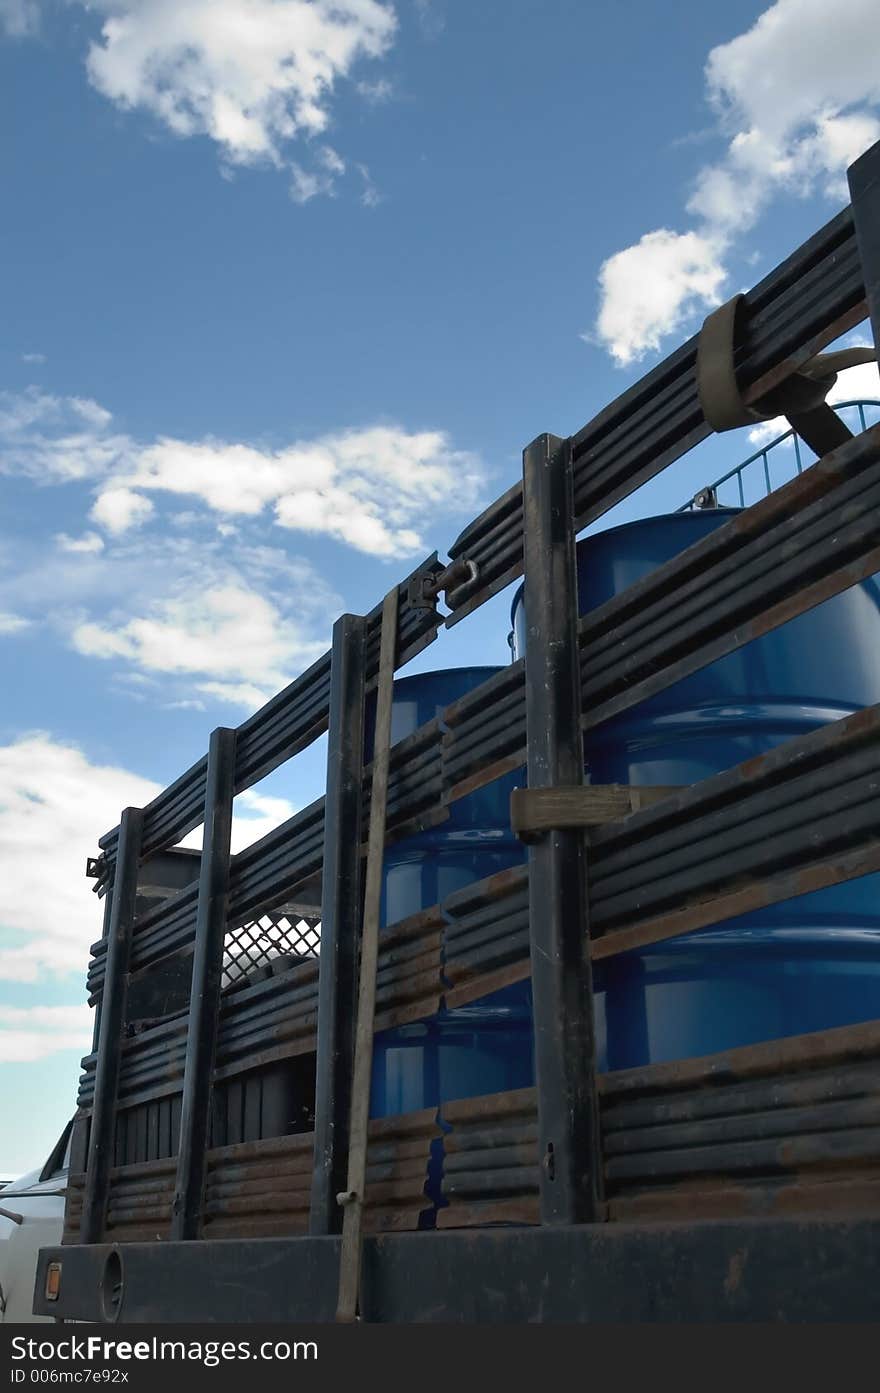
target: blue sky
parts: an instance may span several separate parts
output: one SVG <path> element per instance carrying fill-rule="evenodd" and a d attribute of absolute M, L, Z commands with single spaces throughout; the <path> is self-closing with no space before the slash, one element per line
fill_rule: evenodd
<path fill-rule="evenodd" d="M 709 307 L 760 277 L 845 202 L 844 167 L 880 134 L 880 13 L 875 0 L 779 0 L 775 5 L 519 0 L 0 0 L 3 213 L 0 345 L 0 857 L 0 1174 L 40 1162 L 72 1109 L 79 1058 L 90 1038 L 82 984 L 88 945 L 100 932 L 100 912 L 81 870 L 123 804 L 143 802 L 203 752 L 213 726 L 237 723 L 327 646 L 334 615 L 368 608 L 424 554 L 444 550 L 467 520 L 519 475 L 521 447 L 542 430 L 570 434 L 696 327 Z M 321 744 L 239 801 L 238 845 L 244 845 L 323 791 Z M 614 516 L 634 516 L 676 505 L 752 448 L 745 434 L 706 445 Z M 507 595 L 417 659 L 418 667 L 506 660 Z M 841 384 L 846 396 L 879 395 L 872 367 Z"/>

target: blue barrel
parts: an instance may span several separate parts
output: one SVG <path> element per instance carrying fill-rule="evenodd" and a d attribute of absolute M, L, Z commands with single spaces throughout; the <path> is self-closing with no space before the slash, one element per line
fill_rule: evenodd
<path fill-rule="evenodd" d="M 528 983 L 515 985 L 469 1006 L 442 1012 L 425 1021 L 378 1033 L 374 1042 L 371 1115 L 379 1118 L 422 1109 L 447 1101 L 530 1085 L 533 1079 L 530 992 Z M 448 820 L 388 847 L 384 858 L 382 924 L 391 925 L 445 899 L 454 891 L 523 861 L 524 849 L 510 831 L 509 802 L 511 788 L 522 779 L 512 774 L 452 804 Z M 395 743 L 437 716 L 447 706 L 500 671 L 494 667 L 470 667 L 421 674 L 394 682 L 391 742 Z"/>
<path fill-rule="evenodd" d="M 614 1069 L 704 1054 L 756 1042 L 880 1017 L 880 876 L 866 877 L 729 920 L 718 926 L 602 961 L 595 972 L 597 1029 L 601 1050 L 600 1067 Z M 875 576 L 589 732 L 584 746 L 589 782 L 672 785 L 693 783 L 880 699 L 880 587 Z M 660 516 L 610 529 L 578 543 L 579 606 L 581 614 L 601 604 L 723 524 L 739 510 L 717 509 Z M 521 586 L 512 608 L 514 656 L 522 655 L 526 633 Z"/>

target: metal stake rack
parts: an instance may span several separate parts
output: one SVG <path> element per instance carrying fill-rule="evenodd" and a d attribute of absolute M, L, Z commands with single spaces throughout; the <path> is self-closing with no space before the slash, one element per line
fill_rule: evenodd
<path fill-rule="evenodd" d="M 880 144 L 849 170 L 851 204 L 718 319 L 682 346 L 569 439 L 540 434 L 525 450 L 523 479 L 465 529 L 442 562 L 431 555 L 375 611 L 338 620 L 330 652 L 235 731 L 215 731 L 208 755 L 142 810 L 127 809 L 91 868 L 110 905 L 87 979 L 101 1025 L 81 1080 L 63 1246 L 41 1253 L 34 1309 L 75 1320 L 333 1320 L 337 1312 L 344 1204 L 353 1146 L 358 1267 L 349 1267 L 340 1314 L 375 1321 L 878 1318 L 880 1233 L 880 1020 L 667 1064 L 598 1074 L 592 1020 L 591 961 L 720 922 L 733 915 L 880 870 L 880 707 L 859 711 L 693 786 L 659 790 L 642 804 L 626 790 L 583 788 L 581 734 L 880 570 L 880 426 L 852 435 L 822 407 L 828 372 L 816 355 L 867 317 L 880 343 Z M 575 535 L 720 427 L 782 410 L 810 422 L 812 439 L 831 445 L 810 468 L 617 596 L 578 619 Z M 363 1134 L 363 1033 L 430 1017 L 532 976 L 537 1085 L 371 1122 Z M 525 765 L 529 788 L 515 803 L 515 824 L 529 845 L 528 865 L 500 872 L 382 931 L 360 1045 L 355 1039 L 358 972 L 373 973 L 369 938 L 361 945 L 366 881 L 369 935 L 375 928 L 376 847 L 441 821 L 459 798 Z M 477 688 L 383 754 L 381 720 L 372 763 L 365 763 L 365 723 L 374 691 L 387 706 L 391 673 L 524 572 L 535 625 L 526 657 Z M 329 729 L 327 795 L 233 858 L 229 855 L 231 800 Z M 223 962 L 238 934 L 267 915 L 285 944 L 224 988 Z M 424 1233 L 426 1157 L 432 1143 L 443 1152 L 445 1205 Z M 173 848 L 204 821 L 202 860 Z M 297 923 L 312 931 L 321 912 L 321 958 Z M 56 1297 L 46 1293 L 48 1264 L 61 1264 Z"/>

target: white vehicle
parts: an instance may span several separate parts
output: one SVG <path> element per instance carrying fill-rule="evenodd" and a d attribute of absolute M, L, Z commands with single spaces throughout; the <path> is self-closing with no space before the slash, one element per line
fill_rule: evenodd
<path fill-rule="evenodd" d="M 43 1246 L 56 1246 L 61 1243 L 72 1123 L 68 1124 L 44 1166 L 10 1181 L 0 1189 L 0 1322 L 45 1322 L 51 1318 L 32 1315 L 33 1294 L 38 1253 Z"/>

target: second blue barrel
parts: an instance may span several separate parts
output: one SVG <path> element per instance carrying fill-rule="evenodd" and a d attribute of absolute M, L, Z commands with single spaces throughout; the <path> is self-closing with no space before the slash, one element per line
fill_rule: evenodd
<path fill-rule="evenodd" d="M 374 1042 L 371 1116 L 382 1117 L 419 1110 L 446 1101 L 527 1086 L 533 1081 L 531 1009 L 528 984 L 520 984 L 465 1007 L 443 1011 L 428 1020 L 379 1033 Z M 387 847 L 384 860 L 382 923 L 389 926 L 444 900 L 453 892 L 524 860 L 524 849 L 509 830 L 509 791 L 522 778 L 510 775 L 450 805 L 448 820 Z M 471 667 L 427 673 L 400 679 L 393 685 L 392 744 L 439 716 L 444 708 L 490 678 L 500 669 L 493 667 Z"/>
<path fill-rule="evenodd" d="M 603 961 L 595 974 L 597 1025 L 601 1049 L 600 1068 L 615 1069 L 709 1053 L 764 1040 L 880 1017 L 880 876 L 870 876 L 779 904 L 717 926 Z M 584 747 L 589 782 L 682 786 L 696 782 L 792 738 L 880 700 L 880 587 L 873 577 L 591 731 Z M 596 607 L 729 520 L 735 510 L 717 509 L 656 517 L 610 529 L 578 543 L 579 608 L 582 614 Z M 522 655 L 526 638 L 522 588 L 512 606 L 514 656 Z"/>

